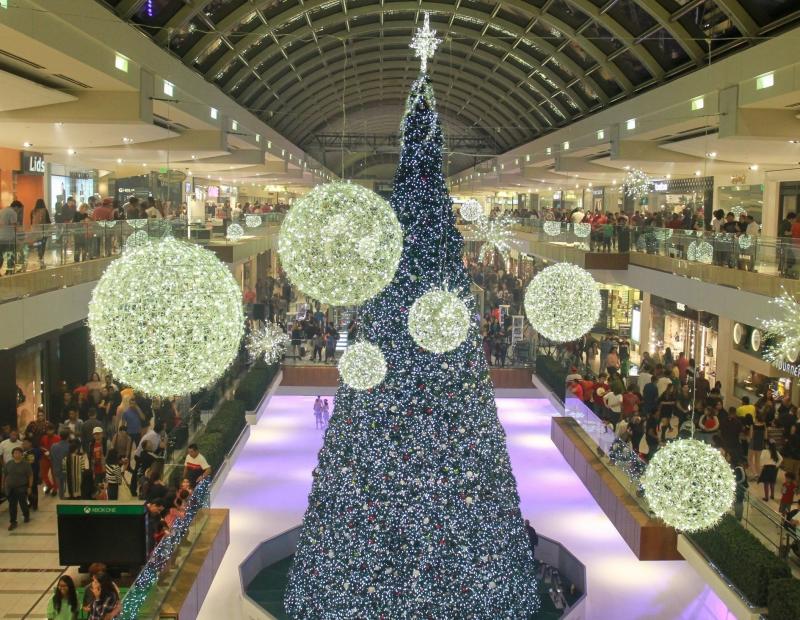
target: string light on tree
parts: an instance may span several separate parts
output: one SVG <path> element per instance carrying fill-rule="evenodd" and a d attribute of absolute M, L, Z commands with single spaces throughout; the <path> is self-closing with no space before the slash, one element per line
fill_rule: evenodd
<path fill-rule="evenodd" d="M 623 182 L 623 188 L 625 195 L 636 200 L 644 197 L 648 195 L 651 187 L 651 181 L 648 175 L 642 170 L 634 168 L 629 171 L 626 175 Z"/>
<path fill-rule="evenodd" d="M 470 324 L 469 310 L 464 302 L 457 294 L 440 289 L 434 289 L 424 294 L 414 302 L 409 313 L 408 322 L 409 331 L 417 344 L 424 349 L 436 353 L 444 353 L 455 349 L 466 339 Z"/>
<path fill-rule="evenodd" d="M 781 317 L 761 321 L 765 338 L 768 344 L 763 353 L 764 358 L 774 364 L 778 365 L 784 362 L 795 363 L 800 347 L 800 306 L 792 295 L 782 288 L 781 295 L 769 301 L 770 305 L 775 306 L 777 316 Z"/>
<path fill-rule="evenodd" d="M 339 372 L 343 382 L 347 385 L 357 390 L 368 390 L 380 384 L 386 376 L 387 368 L 384 356 L 379 347 L 368 342 L 362 341 L 349 346 L 341 357 L 338 366 Z"/>
<path fill-rule="evenodd" d="M 357 184 L 336 182 L 318 186 L 295 203 L 284 218 L 279 237 L 278 250 L 284 268 L 291 281 L 307 295 L 323 303 L 338 306 L 359 304 L 379 293 L 393 278 L 402 253 L 403 231 L 391 207 L 377 194 Z"/>
<path fill-rule="evenodd" d="M 544 269 L 535 276 L 529 285 L 525 295 L 524 304 L 527 316 L 532 325 L 541 335 L 555 342 L 566 342 L 578 339 L 595 325 L 599 317 L 601 306 L 601 299 L 597 284 L 589 272 L 572 264 L 558 263 Z"/>
<path fill-rule="evenodd" d="M 483 215 L 483 208 L 477 200 L 473 199 L 468 199 L 460 208 L 460 214 L 463 220 L 469 222 L 473 222 L 484 216 Z"/>
<path fill-rule="evenodd" d="M 117 380 L 149 395 L 166 397 L 189 394 L 209 385 L 221 375 L 237 355 L 243 331 L 243 315 L 240 290 L 229 270 L 213 253 L 198 246 L 169 237 L 146 246 L 128 249 L 108 266 L 94 290 L 89 305 L 88 321 L 92 343 L 99 358 Z"/>
<path fill-rule="evenodd" d="M 251 360 L 263 359 L 268 364 L 272 364 L 281 360 L 290 342 L 290 338 L 284 330 L 274 323 L 270 322 L 266 322 L 263 327 L 253 330 L 249 335 L 247 341 L 247 347 Z"/>
<path fill-rule="evenodd" d="M 679 439 L 668 444 L 657 451 L 649 463 L 642 479 L 645 496 L 653 512 L 667 524 L 682 532 L 695 532 L 713 527 L 730 508 L 733 503 L 736 485 L 733 471 L 720 452 L 708 444 L 694 439 Z"/>
<path fill-rule="evenodd" d="M 510 250 L 519 243 L 514 234 L 512 228 L 514 224 L 513 218 L 504 215 L 491 219 L 481 216 L 471 225 L 470 238 L 477 241 L 483 241 L 479 255 L 479 260 L 484 261 L 488 258 L 492 250 L 496 250 L 504 260 L 508 262 Z"/>
<path fill-rule="evenodd" d="M 438 46 L 442 41 L 436 38 L 436 31 L 430 28 L 429 12 L 424 12 L 424 19 L 423 28 L 418 28 L 411 42 L 410 47 L 415 50 L 415 56 L 421 59 L 421 73 L 426 73 L 428 59 L 433 57 Z"/>

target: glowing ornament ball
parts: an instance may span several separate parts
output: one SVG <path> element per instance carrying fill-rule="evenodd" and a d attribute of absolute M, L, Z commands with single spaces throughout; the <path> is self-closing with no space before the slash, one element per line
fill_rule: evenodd
<path fill-rule="evenodd" d="M 228 226 L 226 233 L 226 238 L 231 241 L 235 242 L 240 240 L 244 234 L 244 230 L 241 225 L 236 223 L 233 223 Z"/>
<path fill-rule="evenodd" d="M 387 371 L 387 366 L 383 353 L 379 347 L 369 342 L 357 342 L 346 349 L 339 362 L 338 369 L 343 382 L 356 390 L 367 390 L 380 384 L 385 378 Z"/>
<path fill-rule="evenodd" d="M 245 219 L 246 226 L 249 228 L 254 228 L 259 226 L 262 224 L 262 220 L 261 216 L 257 215 L 247 215 Z"/>
<path fill-rule="evenodd" d="M 559 263 L 544 269 L 533 278 L 525 294 L 524 304 L 527 316 L 533 327 L 542 335 L 555 342 L 569 342 L 581 337 L 593 327 L 599 318 L 601 306 L 601 298 L 595 281 L 590 273 L 574 265 L 566 263 Z"/>
<path fill-rule="evenodd" d="M 267 364 L 271 364 L 280 361 L 288 346 L 290 339 L 287 333 L 276 324 L 268 321 L 264 326 L 251 332 L 247 340 L 247 348 L 252 360 L 262 358 Z"/>
<path fill-rule="evenodd" d="M 116 379 L 148 395 L 167 397 L 195 392 L 216 380 L 236 357 L 243 332 L 243 314 L 240 290 L 229 270 L 209 250 L 170 237 L 148 245 L 126 249 L 122 256 L 109 265 L 94 290 L 89 305 L 88 322 L 92 341 L 99 358 Z"/>
<path fill-rule="evenodd" d="M 402 253 L 403 235 L 401 226 L 389 204 L 374 192 L 355 184 L 336 182 L 318 186 L 295 203 L 284 218 L 279 237 L 278 250 L 283 267 L 293 284 L 306 294 L 323 303 L 334 305 L 357 305 L 373 297 L 385 288 L 393 278 Z"/>
<path fill-rule="evenodd" d="M 732 470 L 719 451 L 703 442 L 692 439 L 681 439 L 670 443 L 656 452 L 649 464 L 642 479 L 645 496 L 653 512 L 666 523 L 683 532 L 692 532 L 704 530 L 714 526 L 729 509 L 734 500 L 736 482 Z"/>
<path fill-rule="evenodd" d="M 468 333 L 470 322 L 469 310 L 463 300 L 455 293 L 440 289 L 434 289 L 424 294 L 416 300 L 409 311 L 408 322 L 409 332 L 416 343 L 422 348 L 435 353 L 444 353 L 455 349 L 465 341 Z"/>
<path fill-rule="evenodd" d="M 460 208 L 460 215 L 465 221 L 472 222 L 476 221 L 483 216 L 483 209 L 478 201 L 474 199 L 471 199 L 464 202 Z"/>

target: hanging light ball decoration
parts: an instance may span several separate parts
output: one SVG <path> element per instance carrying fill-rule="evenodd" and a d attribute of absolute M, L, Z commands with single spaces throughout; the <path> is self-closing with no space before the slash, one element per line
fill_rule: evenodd
<path fill-rule="evenodd" d="M 290 338 L 288 334 L 277 325 L 271 322 L 267 322 L 263 327 L 252 331 L 248 337 L 246 346 L 251 359 L 254 361 L 261 358 L 268 364 L 272 364 L 278 362 L 283 356 L 290 342 Z"/>
<path fill-rule="evenodd" d="M 97 221 L 97 224 L 104 228 L 112 228 L 117 224 L 117 220 L 99 220 L 101 221 Z"/>
<path fill-rule="evenodd" d="M 130 248 L 108 266 L 94 290 L 89 304 L 88 321 L 92 343 L 102 363 L 116 379 L 148 395 L 166 397 L 189 394 L 209 385 L 221 375 L 237 355 L 244 325 L 240 290 L 229 270 L 213 253 L 199 246 L 168 237 L 144 247 Z"/>
<path fill-rule="evenodd" d="M 583 238 L 588 237 L 591 233 L 591 224 L 585 223 L 573 223 L 573 231 L 576 237 Z"/>
<path fill-rule="evenodd" d="M 137 230 L 128 236 L 125 241 L 125 249 L 144 247 L 150 246 L 151 242 L 150 237 L 146 230 Z"/>
<path fill-rule="evenodd" d="M 738 244 L 740 249 L 745 250 L 751 248 L 753 244 L 753 240 L 752 236 L 745 233 L 746 234 L 741 234 L 738 238 Z"/>
<path fill-rule="evenodd" d="M 575 340 L 590 330 L 596 323 L 599 317 L 601 306 L 601 299 L 597 284 L 589 272 L 572 264 L 558 263 L 539 272 L 529 284 L 524 300 L 526 314 L 534 329 L 550 340 L 557 342 L 567 342 Z"/>
<path fill-rule="evenodd" d="M 782 288 L 780 296 L 770 299 L 769 303 L 776 308 L 772 314 L 780 318 L 759 319 L 768 345 L 764 350 L 763 357 L 769 362 L 779 366 L 787 360 L 790 364 L 796 364 L 800 348 L 800 305 L 791 294 Z"/>
<path fill-rule="evenodd" d="M 375 193 L 356 184 L 334 182 L 318 186 L 295 203 L 284 218 L 278 241 L 278 250 L 283 267 L 291 280 L 303 293 L 325 304 L 340 306 L 360 304 L 383 290 L 393 279 L 402 252 L 403 238 L 402 229 L 390 205 Z"/>
<path fill-rule="evenodd" d="M 693 439 L 681 439 L 672 442 L 657 451 L 650 462 L 642 479 L 645 496 L 653 512 L 667 524 L 682 532 L 694 532 L 704 530 L 714 526 L 733 504 L 736 483 L 732 469 L 718 450 L 703 442 Z"/>
<path fill-rule="evenodd" d="M 233 223 L 228 226 L 226 233 L 226 238 L 230 241 L 236 242 L 240 240 L 244 234 L 244 230 L 240 224 L 236 223 Z"/>
<path fill-rule="evenodd" d="M 138 229 L 144 228 L 148 224 L 148 219 L 144 218 L 137 219 L 130 219 L 126 220 L 126 223 L 133 228 Z"/>
<path fill-rule="evenodd" d="M 262 223 L 262 218 L 258 215 L 254 215 L 252 214 L 245 217 L 245 223 L 248 228 L 254 228 L 260 226 Z"/>
<path fill-rule="evenodd" d="M 635 199 L 639 199 L 648 195 L 651 185 L 651 180 L 645 172 L 639 169 L 633 168 L 626 175 L 623 182 L 623 190 L 626 196 Z"/>
<path fill-rule="evenodd" d="M 699 240 L 697 241 L 691 241 L 687 250 L 687 256 L 688 260 L 708 264 L 712 264 L 713 258 L 714 248 L 712 244 L 704 240 Z"/>
<path fill-rule="evenodd" d="M 747 210 L 741 205 L 736 205 L 731 208 L 730 212 L 734 215 L 735 219 L 738 221 L 741 215 L 747 216 Z"/>
<path fill-rule="evenodd" d="M 545 221 L 543 224 L 543 229 L 546 234 L 550 236 L 557 236 L 562 233 L 561 222 L 555 221 Z"/>
<path fill-rule="evenodd" d="M 380 348 L 372 343 L 362 341 L 349 346 L 345 351 L 338 364 L 339 372 L 343 382 L 347 385 L 357 390 L 367 390 L 380 384 L 385 378 L 387 371 L 386 361 Z"/>
<path fill-rule="evenodd" d="M 474 222 L 483 216 L 483 208 L 477 200 L 473 199 L 468 199 L 460 208 L 460 214 L 462 219 L 468 222 Z"/>
<path fill-rule="evenodd" d="M 441 354 L 455 349 L 463 343 L 467 336 L 470 324 L 470 313 L 464 301 L 455 293 L 440 289 L 434 289 L 425 293 L 415 301 L 409 312 L 408 320 L 409 332 L 416 343 L 422 348 L 432 352 Z"/>

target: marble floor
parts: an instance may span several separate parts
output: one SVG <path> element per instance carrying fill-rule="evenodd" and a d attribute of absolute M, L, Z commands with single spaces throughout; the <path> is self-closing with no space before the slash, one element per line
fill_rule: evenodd
<path fill-rule="evenodd" d="M 549 439 L 550 419 L 555 413 L 547 400 L 526 398 L 498 398 L 498 406 L 501 420 L 508 434 L 508 446 L 520 493 L 523 512 L 540 533 L 563 542 L 588 567 L 588 618 L 602 620 L 611 619 L 672 620 L 680 618 L 697 620 L 733 618 L 718 598 L 685 562 L 639 562 L 561 456 Z M 214 500 L 214 505 L 231 508 L 231 544 L 208 594 L 199 620 L 241 619 L 237 567 L 244 557 L 262 540 L 298 524 L 304 512 L 316 455 L 322 443 L 322 433 L 315 430 L 312 409 L 313 396 L 279 396 L 273 398 Z"/>

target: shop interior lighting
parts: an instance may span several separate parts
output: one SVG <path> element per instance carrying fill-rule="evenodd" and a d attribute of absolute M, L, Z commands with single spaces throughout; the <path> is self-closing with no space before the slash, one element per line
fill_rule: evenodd
<path fill-rule="evenodd" d="M 174 84 L 164 79 L 163 84 L 163 93 L 167 96 L 172 97 L 174 94 Z"/>
<path fill-rule="evenodd" d="M 626 129 L 629 131 L 635 130 L 637 125 L 637 123 L 636 119 L 630 119 L 626 121 Z"/>
<path fill-rule="evenodd" d="M 27 141 L 23 143 L 23 147 L 26 148 L 30 148 L 34 145 L 30 142 L 27 142 Z"/>
<path fill-rule="evenodd" d="M 697 97 L 691 101 L 691 107 L 692 111 L 696 111 L 701 110 L 704 108 L 704 97 Z"/>
<path fill-rule="evenodd" d="M 123 72 L 128 73 L 128 59 L 118 54 L 115 57 L 115 68 Z"/>
<path fill-rule="evenodd" d="M 604 140 L 605 136 L 605 132 L 602 128 L 601 130 L 598 130 L 596 134 L 597 138 L 597 140 Z"/>
<path fill-rule="evenodd" d="M 774 72 L 770 72 L 760 76 L 756 78 L 756 86 L 757 90 L 761 90 L 772 87 L 774 84 Z"/>
<path fill-rule="evenodd" d="M 212 107 L 210 109 L 210 116 L 211 118 L 216 120 L 218 117 L 218 111 L 216 108 Z"/>

